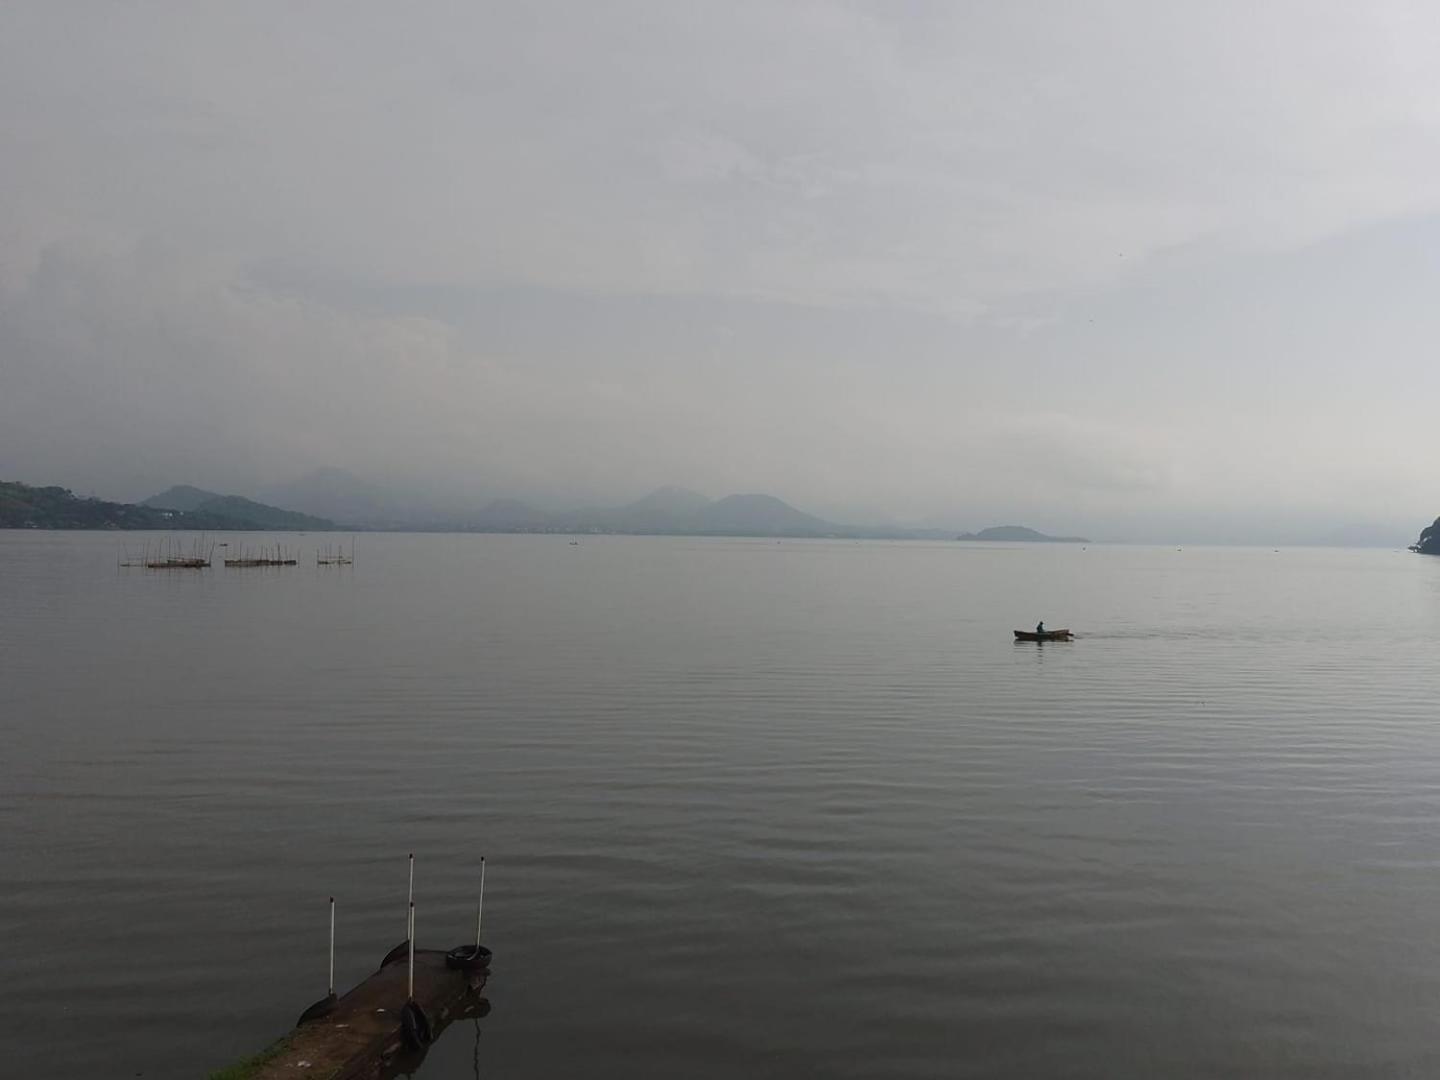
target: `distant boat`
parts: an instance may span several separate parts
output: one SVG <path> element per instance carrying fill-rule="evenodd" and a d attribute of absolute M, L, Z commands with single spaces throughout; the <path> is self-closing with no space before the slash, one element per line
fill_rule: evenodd
<path fill-rule="evenodd" d="M 1013 630 L 1014 636 L 1016 641 L 1033 641 L 1037 642 L 1050 641 L 1068 641 L 1073 639 L 1073 633 L 1068 629 L 1058 629 L 1037 633 L 1033 631 Z"/>

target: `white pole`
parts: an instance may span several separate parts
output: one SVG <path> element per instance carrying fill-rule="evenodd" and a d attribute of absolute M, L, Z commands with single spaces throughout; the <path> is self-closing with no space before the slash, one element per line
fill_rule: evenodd
<path fill-rule="evenodd" d="M 335 992 L 334 971 L 335 914 L 335 898 L 331 895 L 330 900 L 330 944 L 329 967 L 329 994 L 333 997 Z"/>
<path fill-rule="evenodd" d="M 481 868 L 479 899 L 477 907 L 476 953 L 478 953 L 480 947 L 481 933 L 481 922 L 483 914 L 483 900 L 485 876 L 485 859 L 482 855 L 480 862 L 480 870 Z"/>
<path fill-rule="evenodd" d="M 414 905 L 413 900 L 409 906 L 409 918 L 411 933 L 409 941 L 408 978 L 408 998 L 413 1001 L 414 946 Z"/>

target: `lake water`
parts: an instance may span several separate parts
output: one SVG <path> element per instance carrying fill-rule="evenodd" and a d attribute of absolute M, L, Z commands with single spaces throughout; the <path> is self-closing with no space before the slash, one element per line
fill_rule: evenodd
<path fill-rule="evenodd" d="M 301 548 L 300 567 L 153 572 L 116 569 L 116 553 L 139 536 L 0 532 L 0 920 L 5 1076 L 193 1078 L 262 1047 L 326 990 L 327 896 L 339 898 L 337 981 L 347 989 L 404 935 L 406 852 L 416 852 L 419 944 L 448 948 L 472 929 L 477 858 L 487 855 L 486 940 L 496 953 L 488 1019 L 448 1030 L 420 1069 L 422 1077 L 660 1077 L 995 1077 L 1432 1076 L 1440 1066 L 1440 559 L 1383 551 L 1026 546 L 527 536 L 361 535 L 354 568 L 304 566 L 324 537 L 269 537 Z M 1010 633 L 1040 620 L 1078 632 L 1072 644 L 1014 645 Z"/>

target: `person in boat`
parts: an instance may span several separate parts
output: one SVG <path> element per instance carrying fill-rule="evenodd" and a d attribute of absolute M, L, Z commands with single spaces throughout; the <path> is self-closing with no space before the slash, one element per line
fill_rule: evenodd
<path fill-rule="evenodd" d="M 1043 635 L 1046 633 L 1044 625 L 1043 620 L 1038 623 L 1035 631 L 1037 635 Z"/>

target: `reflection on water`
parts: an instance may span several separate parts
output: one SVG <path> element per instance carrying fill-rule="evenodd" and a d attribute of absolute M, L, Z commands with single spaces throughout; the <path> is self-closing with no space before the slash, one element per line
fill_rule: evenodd
<path fill-rule="evenodd" d="M 481 1027 L 480 1020 L 489 1015 L 491 1008 L 489 1000 L 477 992 L 463 998 L 456 1009 L 433 1019 L 433 1043 L 416 1049 L 405 1048 L 391 1058 L 375 1076 L 376 1080 L 393 1080 L 398 1077 L 409 1077 L 417 1074 L 448 1028 L 465 1029 L 464 1020 L 470 1020 L 469 1029 L 474 1033 L 469 1041 L 471 1046 L 471 1072 L 478 1079 L 481 1073 L 481 1056 L 480 1047 Z M 459 1038 L 460 1030 L 448 1037 L 453 1041 Z"/>
<path fill-rule="evenodd" d="M 1440 808 L 1440 677 L 1428 651 L 1440 638 L 1440 561 L 1391 552 L 1033 547 L 623 538 L 367 535 L 356 567 L 304 566 L 308 537 L 262 538 L 301 550 L 300 566 L 251 571 L 117 572 L 113 536 L 3 533 L 0 537 L 0 856 L 7 1069 L 20 1076 L 189 1078 L 262 1047 L 323 987 L 327 948 L 311 914 L 334 893 L 347 913 L 337 941 L 336 984 L 351 987 L 400 934 L 406 852 L 415 851 L 421 946 L 448 947 L 473 932 L 475 859 L 493 857 L 484 916 L 502 1007 L 480 1027 L 455 1026 L 416 1067 L 423 1078 L 486 1070 L 511 1076 L 1211 1076 L 1428 1075 L 1440 1067 L 1440 862 L 1433 842 Z M 1075 642 L 1015 646 L 1011 630 L 1041 620 L 1077 631 Z"/>

